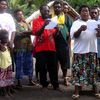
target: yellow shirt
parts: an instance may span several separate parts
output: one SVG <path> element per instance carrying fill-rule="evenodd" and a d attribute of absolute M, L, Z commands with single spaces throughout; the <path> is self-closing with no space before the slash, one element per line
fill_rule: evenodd
<path fill-rule="evenodd" d="M 8 67 L 12 64 L 10 53 L 7 48 L 6 51 L 2 52 L 1 50 L 0 53 L 0 68 L 6 69 Z"/>

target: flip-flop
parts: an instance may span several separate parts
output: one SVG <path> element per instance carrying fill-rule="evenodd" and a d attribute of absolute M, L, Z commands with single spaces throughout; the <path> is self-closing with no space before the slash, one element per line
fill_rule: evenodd
<path fill-rule="evenodd" d="M 80 96 L 78 95 L 73 94 L 72 97 L 73 100 L 78 100 Z"/>
<path fill-rule="evenodd" d="M 100 99 L 100 94 L 98 92 L 96 95 L 95 93 L 95 97 L 98 99 Z"/>

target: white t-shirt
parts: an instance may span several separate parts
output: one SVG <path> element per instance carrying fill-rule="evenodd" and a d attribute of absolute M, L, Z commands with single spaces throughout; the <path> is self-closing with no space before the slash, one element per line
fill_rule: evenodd
<path fill-rule="evenodd" d="M 83 21 L 79 19 L 77 20 L 73 23 L 73 24 L 71 28 L 70 34 L 72 39 L 74 39 L 74 43 L 73 52 L 76 53 L 82 54 L 92 52 L 96 52 L 97 54 L 97 41 L 96 32 L 95 28 L 97 27 L 97 22 L 94 20 L 89 19 L 87 22 Z M 80 25 L 86 25 L 87 27 L 87 29 L 86 30 L 81 32 L 80 36 L 77 38 L 74 37 L 74 33 L 82 26 Z"/>
<path fill-rule="evenodd" d="M 1 15 L 0 13 L 0 29 L 4 29 L 8 31 L 9 33 L 9 41 L 11 38 L 12 32 L 15 32 L 16 30 L 15 23 L 12 16 L 10 14 L 6 13 L 2 13 Z"/>

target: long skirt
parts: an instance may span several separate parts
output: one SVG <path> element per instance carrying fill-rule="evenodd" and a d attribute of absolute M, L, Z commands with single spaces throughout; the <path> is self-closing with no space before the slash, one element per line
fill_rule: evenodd
<path fill-rule="evenodd" d="M 4 69 L 0 68 L 0 87 L 4 87 L 13 85 L 14 83 L 13 77 L 12 74 L 12 66 L 7 67 L 9 68 Z"/>
<path fill-rule="evenodd" d="M 99 68 L 97 60 L 97 54 L 95 53 L 88 53 L 84 54 L 74 54 L 73 65 L 72 64 L 73 79 L 74 81 L 73 82 L 74 84 L 79 86 L 88 85 L 93 85 L 91 86 L 95 85 L 93 86 L 97 85 L 98 72 Z"/>
<path fill-rule="evenodd" d="M 28 51 L 30 52 L 26 51 L 19 51 L 14 53 L 14 58 L 16 69 L 16 77 L 15 75 L 16 79 L 22 79 L 24 75 L 26 75 L 32 78 L 33 74 L 33 59 L 32 52 Z"/>

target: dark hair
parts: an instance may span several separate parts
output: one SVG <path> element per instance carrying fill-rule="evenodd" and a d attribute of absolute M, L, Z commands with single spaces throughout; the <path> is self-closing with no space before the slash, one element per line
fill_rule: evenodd
<path fill-rule="evenodd" d="M 39 9 L 42 10 L 44 6 L 46 6 L 50 8 L 47 4 L 42 4 L 44 5 L 41 5 Z"/>
<path fill-rule="evenodd" d="M 99 6 L 93 6 L 89 9 L 97 9 L 98 11 Z"/>
<path fill-rule="evenodd" d="M 63 2 L 63 6 L 65 5 L 69 6 L 68 5 L 64 0 Z"/>
<path fill-rule="evenodd" d="M 0 0 L 0 2 L 4 1 L 7 2 L 7 0 Z"/>
<path fill-rule="evenodd" d="M 13 14 L 16 19 L 16 17 L 17 13 L 21 11 L 22 12 L 24 12 L 20 9 L 16 9 Z"/>
<path fill-rule="evenodd" d="M 5 39 L 8 38 L 8 31 L 4 29 L 1 29 L 0 32 L 0 39 L 1 43 L 4 43 Z"/>
<path fill-rule="evenodd" d="M 55 1 L 53 4 L 54 7 L 56 4 L 61 4 L 59 5 L 63 6 L 63 1 L 59 0 L 60 1 Z"/>
<path fill-rule="evenodd" d="M 90 10 L 89 6 L 85 5 L 81 5 L 79 9 L 79 15 L 81 12 L 82 8 L 88 8 L 89 10 L 90 12 Z"/>

